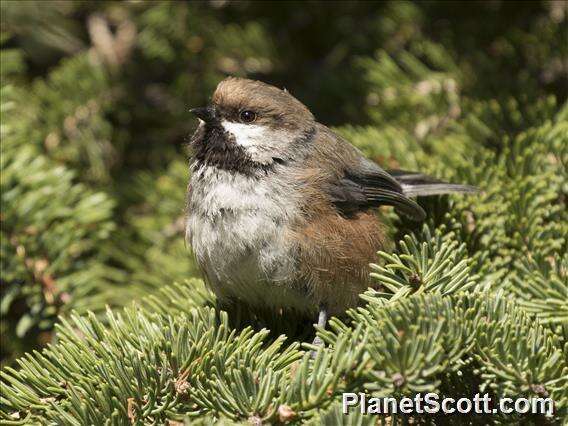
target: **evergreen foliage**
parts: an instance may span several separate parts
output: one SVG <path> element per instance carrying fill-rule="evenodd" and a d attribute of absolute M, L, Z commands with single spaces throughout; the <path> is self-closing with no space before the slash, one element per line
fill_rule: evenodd
<path fill-rule="evenodd" d="M 265 2 L 18 2 L 2 1 L 1 98 L 1 320 L 2 356 L 0 419 L 4 424 L 340 424 L 353 425 L 431 422 L 436 424 L 553 423 L 568 422 L 568 132 L 568 11 L 565 2 L 341 2 L 328 9 L 323 3 Z M 361 295 L 366 304 L 317 331 L 326 347 L 312 348 L 313 320 L 290 312 L 263 312 L 242 306 L 219 307 L 204 285 L 184 241 L 184 206 L 188 172 L 185 143 L 195 124 L 186 110 L 204 103 L 218 81 L 228 74 L 254 77 L 286 87 L 313 109 L 316 115 L 386 168 L 419 170 L 450 180 L 479 186 L 478 195 L 419 199 L 429 216 L 426 224 L 415 224 L 383 209 L 395 244 L 380 251 L 370 269 L 374 286 Z M 398 397 L 430 392 L 456 397 L 486 392 L 495 397 L 551 397 L 555 402 L 554 416 L 437 417 L 424 415 L 377 417 L 341 413 L 341 392 Z"/>
<path fill-rule="evenodd" d="M 3 318 L 2 327 L 3 341 L 9 348 L 3 347 L 3 351 L 9 350 L 11 341 L 26 335 L 32 327 L 37 326 L 36 333 L 51 327 L 56 315 L 65 312 L 67 307 L 92 309 L 96 304 L 96 298 L 104 307 L 104 297 L 101 301 L 101 290 L 113 276 L 113 269 L 98 260 L 99 246 L 105 242 L 114 228 L 112 217 L 114 202 L 107 194 L 93 190 L 80 183 L 75 182 L 75 173 L 64 165 L 58 164 L 38 150 L 36 145 L 30 143 L 35 134 L 34 128 L 29 122 L 34 119 L 19 108 L 16 98 L 22 96 L 11 85 L 2 88 L 2 155 L 1 159 L 2 175 L 1 188 L 2 196 L 2 308 Z"/>

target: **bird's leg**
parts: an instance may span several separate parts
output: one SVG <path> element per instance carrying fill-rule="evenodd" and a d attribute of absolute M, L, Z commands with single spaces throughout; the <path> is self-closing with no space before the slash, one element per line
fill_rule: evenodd
<path fill-rule="evenodd" d="M 325 328 L 327 321 L 327 311 L 325 307 L 321 306 L 320 307 L 317 325 L 318 326 L 325 329 Z M 313 341 L 313 345 L 319 346 L 323 346 L 323 342 L 319 337 L 317 335 Z"/>

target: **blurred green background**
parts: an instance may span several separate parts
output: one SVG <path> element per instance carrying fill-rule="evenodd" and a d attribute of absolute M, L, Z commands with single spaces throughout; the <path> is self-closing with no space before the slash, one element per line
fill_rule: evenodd
<path fill-rule="evenodd" d="M 102 312 L 104 305 L 119 306 L 147 296 L 173 282 L 198 276 L 183 238 L 184 197 L 188 177 L 186 145 L 196 123 L 187 110 L 205 104 L 218 82 L 227 75 L 247 76 L 284 87 L 311 108 L 319 121 L 335 127 L 384 166 L 417 168 L 474 183 L 483 172 L 470 171 L 459 125 L 483 149 L 498 156 L 507 140 L 552 115 L 567 98 L 567 3 L 562 1 L 489 1 L 292 2 L 216 1 L 190 2 L 112 1 L 1 1 L 2 83 L 2 288 L 2 363 L 11 363 L 17 355 L 50 342 L 56 317 L 74 310 Z M 470 251 L 491 246 L 481 235 L 470 236 Z"/>

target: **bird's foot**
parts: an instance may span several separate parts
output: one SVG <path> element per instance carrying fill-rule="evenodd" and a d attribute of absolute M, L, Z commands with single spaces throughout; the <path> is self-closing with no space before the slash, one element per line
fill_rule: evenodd
<path fill-rule="evenodd" d="M 327 313 L 326 309 L 322 307 L 319 313 L 317 326 L 324 328 L 325 328 L 327 320 Z M 318 336 L 316 336 L 313 341 L 312 345 L 320 347 L 324 347 L 324 343 L 322 339 Z M 315 358 L 319 349 L 315 349 L 310 352 L 311 358 Z"/>

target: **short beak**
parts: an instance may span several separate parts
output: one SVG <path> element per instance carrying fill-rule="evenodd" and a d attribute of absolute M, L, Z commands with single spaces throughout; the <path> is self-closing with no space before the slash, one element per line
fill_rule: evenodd
<path fill-rule="evenodd" d="M 210 122 L 214 120 L 215 118 L 215 111 L 214 107 L 210 106 L 206 107 L 202 107 L 190 109 L 190 112 L 200 119 L 204 121 L 205 122 Z"/>

